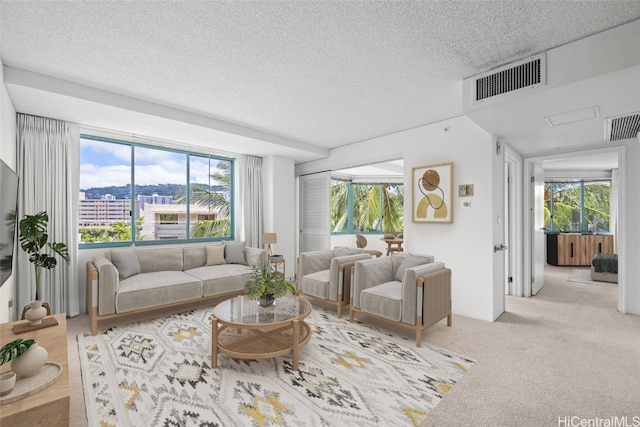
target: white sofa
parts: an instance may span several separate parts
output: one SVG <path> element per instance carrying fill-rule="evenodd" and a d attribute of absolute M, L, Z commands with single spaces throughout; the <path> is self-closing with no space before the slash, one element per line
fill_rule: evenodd
<path fill-rule="evenodd" d="M 245 284 L 251 276 L 251 266 L 259 267 L 267 261 L 266 250 L 248 247 L 242 242 L 235 241 L 222 244 L 200 245 L 181 247 L 146 248 L 142 249 L 133 247 L 112 249 L 105 252 L 104 256 L 97 256 L 87 264 L 87 307 L 91 307 L 92 335 L 97 333 L 98 321 L 135 313 L 148 312 L 161 308 L 180 305 L 242 293 Z"/>

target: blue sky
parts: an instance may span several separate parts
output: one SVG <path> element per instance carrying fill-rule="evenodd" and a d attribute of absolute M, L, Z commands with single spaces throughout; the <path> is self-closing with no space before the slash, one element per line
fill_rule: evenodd
<path fill-rule="evenodd" d="M 80 148 L 80 188 L 84 189 L 96 187 L 115 186 L 122 186 L 131 183 L 131 146 L 98 141 L 81 139 Z M 136 162 L 136 185 L 165 184 L 186 184 L 186 154 L 135 146 Z M 209 167 L 209 160 L 205 158 L 191 157 L 191 182 L 208 183 Z"/>

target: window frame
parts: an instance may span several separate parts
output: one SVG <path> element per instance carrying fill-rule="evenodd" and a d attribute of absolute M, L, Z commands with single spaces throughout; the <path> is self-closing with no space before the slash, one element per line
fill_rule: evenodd
<path fill-rule="evenodd" d="M 565 232 L 586 233 L 592 233 L 588 228 L 589 224 L 586 222 L 585 207 L 585 187 L 591 184 L 608 183 L 609 191 L 609 210 L 611 202 L 611 179 L 602 178 L 604 179 L 584 179 L 562 180 L 555 179 L 551 180 L 545 180 L 544 184 L 545 188 L 545 192 L 549 190 L 549 201 L 544 203 L 546 208 L 548 206 L 550 217 L 549 223 L 545 225 L 545 232 L 552 234 Z M 557 230 L 554 224 L 554 217 L 555 201 L 553 195 L 555 191 L 554 187 L 556 184 L 561 185 L 574 184 L 577 190 L 579 188 L 580 201 L 578 206 L 580 222 L 580 230 Z M 611 220 L 609 217 L 607 230 L 596 230 L 601 233 L 611 233 Z"/>
<path fill-rule="evenodd" d="M 202 243 L 229 240 L 235 240 L 235 159 L 210 153 L 188 150 L 126 140 L 89 134 L 90 133 L 80 133 L 80 139 L 123 145 L 129 147 L 131 155 L 130 162 L 130 190 L 130 200 L 131 200 L 129 225 L 131 230 L 131 240 L 123 241 L 99 242 L 78 242 L 78 250 L 123 247 L 134 245 L 139 246 L 170 245 L 183 245 L 191 243 Z M 185 226 L 186 238 L 172 239 L 136 240 L 136 219 L 133 213 L 135 197 L 135 147 L 182 154 L 186 157 L 185 161 L 186 169 L 185 173 L 186 211 L 186 222 Z M 190 163 L 192 155 L 212 159 L 219 161 L 229 162 L 229 203 L 230 235 L 222 237 L 200 238 L 191 238 L 191 225 L 190 213 L 191 205 L 191 187 L 190 176 L 191 172 Z M 80 209 L 80 199 L 76 206 L 77 219 L 79 219 Z M 78 223 L 78 233 L 80 227 Z"/>

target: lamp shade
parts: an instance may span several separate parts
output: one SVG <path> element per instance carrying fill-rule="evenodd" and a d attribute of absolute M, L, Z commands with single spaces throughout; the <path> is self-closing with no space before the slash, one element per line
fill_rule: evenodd
<path fill-rule="evenodd" d="M 273 244 L 277 243 L 276 233 L 263 233 L 262 240 L 263 240 L 263 244 Z"/>

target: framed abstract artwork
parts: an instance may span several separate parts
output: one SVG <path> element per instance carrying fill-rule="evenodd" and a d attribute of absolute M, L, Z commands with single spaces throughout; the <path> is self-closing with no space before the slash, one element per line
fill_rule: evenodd
<path fill-rule="evenodd" d="M 415 167 L 412 170 L 412 221 L 415 223 L 453 223 L 453 163 L 449 162 L 425 166 Z"/>

